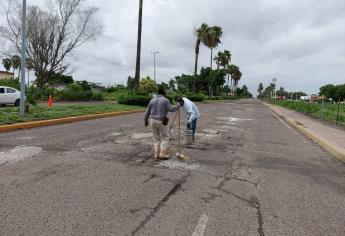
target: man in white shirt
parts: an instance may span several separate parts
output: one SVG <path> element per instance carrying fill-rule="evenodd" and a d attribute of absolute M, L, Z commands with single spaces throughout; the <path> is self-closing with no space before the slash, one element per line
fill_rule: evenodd
<path fill-rule="evenodd" d="M 183 108 L 187 116 L 187 127 L 188 129 L 193 131 L 193 142 L 194 140 L 194 139 L 197 121 L 200 117 L 200 113 L 198 108 L 197 107 L 193 102 L 188 99 L 184 97 L 179 97 L 177 98 L 177 102 Z"/>

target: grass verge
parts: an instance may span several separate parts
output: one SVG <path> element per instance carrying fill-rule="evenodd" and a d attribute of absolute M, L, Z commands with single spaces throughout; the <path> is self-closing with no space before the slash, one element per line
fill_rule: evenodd
<path fill-rule="evenodd" d="M 345 126 L 345 104 L 339 104 L 339 112 L 337 117 L 338 108 L 338 104 L 334 104 L 326 103 L 324 104 L 323 113 L 322 110 L 322 104 L 318 103 L 312 103 L 301 101 L 276 100 L 278 101 L 265 101 L 267 102 L 287 108 L 296 111 L 306 114 L 314 118 L 327 120 L 333 123 L 336 123 L 338 117 L 338 124 L 341 125 Z"/>
<path fill-rule="evenodd" d="M 76 116 L 96 114 L 109 112 L 128 111 L 138 109 L 143 109 L 143 106 L 133 106 L 117 104 L 107 103 L 102 104 L 78 105 L 64 105 L 54 106 L 50 108 L 38 106 L 31 106 L 29 113 L 26 114 L 24 118 L 19 115 L 19 108 L 15 107 L 10 107 L 0 108 L 0 125 L 14 124 L 17 123 L 32 121 L 46 120 Z"/>

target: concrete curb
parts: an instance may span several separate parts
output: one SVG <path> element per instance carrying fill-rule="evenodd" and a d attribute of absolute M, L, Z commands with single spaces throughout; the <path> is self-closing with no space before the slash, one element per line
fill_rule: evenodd
<path fill-rule="evenodd" d="M 262 102 L 264 105 L 281 118 L 285 120 L 291 125 L 297 129 L 301 132 L 308 138 L 312 140 L 319 145 L 324 149 L 340 160 L 344 162 L 345 162 L 345 152 L 339 148 L 331 144 L 327 139 L 323 138 L 323 137 L 311 132 L 299 124 L 300 122 L 294 120 L 278 112 L 268 104 L 264 102 Z"/>
<path fill-rule="evenodd" d="M 74 122 L 83 121 L 101 118 L 118 116 L 130 114 L 143 112 L 147 110 L 145 109 L 140 109 L 138 110 L 123 111 L 117 112 L 111 112 L 95 114 L 90 115 L 78 116 L 62 118 L 57 119 L 45 120 L 29 122 L 19 123 L 18 124 L 4 125 L 0 126 L 0 132 L 13 131 L 13 130 L 22 129 L 28 129 L 37 127 L 54 125 L 70 123 Z"/>

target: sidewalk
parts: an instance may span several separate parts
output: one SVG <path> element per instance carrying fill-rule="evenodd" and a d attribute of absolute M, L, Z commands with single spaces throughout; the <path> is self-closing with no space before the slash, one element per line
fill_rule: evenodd
<path fill-rule="evenodd" d="M 345 130 L 339 127 L 339 128 L 330 124 L 325 124 L 321 121 L 316 120 L 298 112 L 275 105 L 263 103 L 268 107 L 275 113 L 303 133 L 309 138 L 317 143 L 340 160 L 345 161 Z"/>

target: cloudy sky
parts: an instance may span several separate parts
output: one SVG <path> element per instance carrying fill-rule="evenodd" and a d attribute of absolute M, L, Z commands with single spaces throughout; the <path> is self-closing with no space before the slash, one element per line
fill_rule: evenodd
<path fill-rule="evenodd" d="M 318 88 L 327 83 L 345 83 L 345 0 L 331 0 L 327 1 L 315 0 L 175 0 L 144 0 L 142 47 L 142 61 L 141 76 L 153 76 L 153 60 L 152 51 L 159 51 L 157 58 L 157 80 L 166 82 L 171 78 L 182 73 L 192 74 L 194 65 L 194 51 L 195 41 L 194 30 L 204 22 L 213 25 L 221 26 L 223 30 L 222 44 L 217 49 L 222 50 L 226 49 L 230 50 L 233 56 L 232 62 L 240 67 L 243 75 L 240 85 L 246 84 L 254 94 L 261 81 L 266 86 L 274 76 L 278 79 L 277 87 L 281 86 L 290 91 L 304 91 L 309 93 L 318 92 Z M 103 33 L 94 41 L 86 44 L 77 50 L 69 59 L 73 64 L 71 68 L 75 79 L 100 82 L 106 85 L 125 83 L 128 75 L 134 75 L 136 48 L 138 5 L 138 0 L 86 0 L 85 5 L 91 5 L 99 8 L 97 16 L 103 25 Z M 210 50 L 203 46 L 201 47 L 199 65 L 204 66 L 209 65 Z M 28 4 L 35 3 L 42 5 L 42 0 L 28 0 Z"/>

